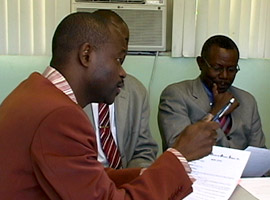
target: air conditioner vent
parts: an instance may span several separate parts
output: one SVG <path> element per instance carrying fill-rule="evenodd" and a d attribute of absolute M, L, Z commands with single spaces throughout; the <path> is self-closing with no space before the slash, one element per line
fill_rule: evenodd
<path fill-rule="evenodd" d="M 72 0 L 72 12 L 93 12 L 99 9 L 109 9 L 115 12 L 122 17 L 127 24 L 128 25 L 130 34 L 128 50 L 131 51 L 169 51 L 171 46 L 171 12 L 168 12 L 169 6 L 171 1 L 166 0 L 162 1 L 164 4 L 155 5 L 143 4 L 128 4 L 104 3 L 91 3 L 91 1 L 87 2 L 77 2 L 74 0 Z M 128 1 L 134 1 L 132 0 L 125 0 Z"/>
<path fill-rule="evenodd" d="M 141 3 L 141 4 L 145 3 L 145 0 L 74 0 L 77 2 L 85 2 L 100 3 Z"/>

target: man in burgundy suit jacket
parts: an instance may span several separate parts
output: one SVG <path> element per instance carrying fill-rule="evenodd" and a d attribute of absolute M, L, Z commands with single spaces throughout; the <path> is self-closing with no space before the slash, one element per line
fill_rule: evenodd
<path fill-rule="evenodd" d="M 33 73 L 24 81 L 0 104 L 0 189 L 1 199 L 72 199 L 76 200 L 85 199 L 113 199 L 117 200 L 126 199 L 151 199 L 155 200 L 176 199 L 181 199 L 192 191 L 192 183 L 178 157 L 184 156 L 188 161 L 200 158 L 210 153 L 216 138 L 215 129 L 219 128 L 216 122 L 199 122 L 186 128 L 176 142 L 174 146 L 163 154 L 147 169 L 140 175 L 142 169 L 125 169 L 121 170 L 105 169 L 97 160 L 97 151 L 95 133 L 89 120 L 82 108 L 92 102 L 99 102 L 112 103 L 123 85 L 126 74 L 121 65 L 127 51 L 127 46 L 124 38 L 116 27 L 108 21 L 90 13 L 75 13 L 68 16 L 59 24 L 54 35 L 52 50 L 53 55 L 50 65 L 43 74 Z"/>

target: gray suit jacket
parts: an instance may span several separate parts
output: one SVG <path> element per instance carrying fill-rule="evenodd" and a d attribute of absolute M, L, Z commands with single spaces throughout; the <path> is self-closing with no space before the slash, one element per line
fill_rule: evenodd
<path fill-rule="evenodd" d="M 160 132 L 163 139 L 163 148 L 170 147 L 174 143 L 175 139 L 179 134 L 187 125 L 192 124 L 202 119 L 211 109 L 209 99 L 201 81 L 199 77 L 197 79 L 184 81 L 167 86 L 161 95 L 160 100 L 158 118 Z M 229 147 L 239 149 L 244 149 L 248 146 L 265 147 L 265 138 L 262 130 L 260 118 L 258 113 L 257 104 L 253 96 L 247 92 L 232 86 L 228 89 L 235 97 L 239 101 L 240 105 L 238 108 L 231 113 L 232 121 L 232 127 L 227 137 L 221 129 L 216 130 L 218 134 L 217 145 L 220 146 Z"/>
<path fill-rule="evenodd" d="M 117 136 L 119 148 L 121 155 L 122 160 L 122 164 L 124 168 L 129 167 L 148 167 L 156 158 L 158 148 L 157 144 L 152 137 L 149 126 L 149 117 L 150 113 L 148 95 L 146 90 L 144 86 L 137 79 L 130 75 L 125 78 L 125 85 L 122 89 L 120 93 L 116 98 L 114 103 L 115 105 L 115 112 L 116 126 Z M 84 109 L 92 123 L 94 124 L 94 119 L 92 111 L 92 106 L 88 104 Z"/>

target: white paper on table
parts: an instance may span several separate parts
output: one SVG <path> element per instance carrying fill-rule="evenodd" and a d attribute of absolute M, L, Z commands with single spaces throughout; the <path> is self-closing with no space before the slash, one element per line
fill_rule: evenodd
<path fill-rule="evenodd" d="M 184 199 L 186 200 L 222 200 L 226 200 L 230 197 L 237 185 L 240 179 L 242 173 L 249 158 L 250 152 L 222 147 L 214 146 L 211 154 L 199 160 L 189 162 L 192 170 L 191 174 L 196 180 L 193 184 L 193 192 Z"/>
<path fill-rule="evenodd" d="M 251 152 L 251 154 L 246 166 L 243 172 L 242 177 L 260 177 L 270 170 L 270 150 L 263 148 L 261 148 L 249 146 L 244 150 Z"/>
<path fill-rule="evenodd" d="M 270 198 L 270 189 L 269 191 L 270 185 L 270 178 L 269 178 L 263 177 L 265 178 L 242 178 L 240 181 L 239 185 L 240 185 L 250 193 L 256 197 L 257 198 L 261 200 L 269 200 Z"/>

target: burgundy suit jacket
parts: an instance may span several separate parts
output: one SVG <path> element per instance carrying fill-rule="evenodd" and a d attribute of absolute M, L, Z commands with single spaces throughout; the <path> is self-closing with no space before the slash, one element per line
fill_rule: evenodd
<path fill-rule="evenodd" d="M 0 105 L 0 189 L 1 199 L 25 199 L 29 200 L 36 199 L 72 199 L 77 200 L 113 199 L 117 200 L 128 199 L 147 199 L 152 200 L 181 199 L 192 191 L 191 182 L 181 164 L 172 153 L 166 152 L 139 177 L 140 169 L 127 169 L 121 170 L 105 169 L 97 160 L 97 149 L 94 131 L 88 118 L 80 106 L 76 104 L 50 82 L 38 73 L 33 73 L 14 90 Z"/>

